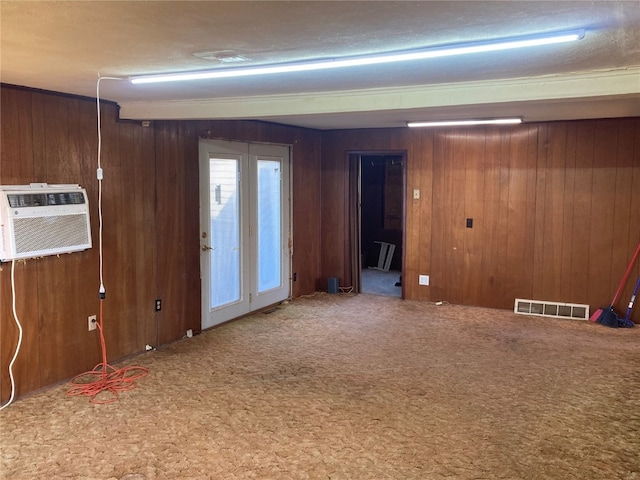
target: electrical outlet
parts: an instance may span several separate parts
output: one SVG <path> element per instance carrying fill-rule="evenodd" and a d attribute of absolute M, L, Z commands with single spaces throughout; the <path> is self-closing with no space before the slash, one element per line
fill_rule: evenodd
<path fill-rule="evenodd" d="M 97 327 L 97 317 L 96 315 L 92 315 L 88 317 L 88 331 L 92 331 L 96 329 Z"/>
<path fill-rule="evenodd" d="M 155 302 L 155 311 L 161 311 L 161 299 L 156 299 Z"/>
<path fill-rule="evenodd" d="M 429 284 L 429 275 L 419 275 L 419 285 L 428 286 Z"/>
<path fill-rule="evenodd" d="M 295 282 L 297 281 L 297 273 L 295 272 L 294 271 L 292 281 Z"/>

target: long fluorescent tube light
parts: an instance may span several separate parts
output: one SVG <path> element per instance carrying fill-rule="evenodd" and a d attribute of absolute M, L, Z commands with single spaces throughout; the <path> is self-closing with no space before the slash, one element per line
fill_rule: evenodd
<path fill-rule="evenodd" d="M 585 29 L 570 31 L 557 32 L 541 35 L 527 36 L 498 40 L 478 42 L 435 47 L 373 55 L 358 56 L 335 59 L 327 59 L 314 61 L 239 68 L 224 68 L 212 70 L 163 74 L 142 75 L 129 77 L 132 84 L 137 84 L 195 80 L 225 78 L 318 70 L 369 65 L 434 58 L 513 49 L 536 46 L 570 42 L 584 38 Z"/>
<path fill-rule="evenodd" d="M 515 117 L 513 118 L 481 119 L 456 120 L 444 121 L 407 122 L 407 127 L 433 127 L 456 126 L 490 125 L 499 125 L 518 124 L 522 123 L 522 119 Z"/>

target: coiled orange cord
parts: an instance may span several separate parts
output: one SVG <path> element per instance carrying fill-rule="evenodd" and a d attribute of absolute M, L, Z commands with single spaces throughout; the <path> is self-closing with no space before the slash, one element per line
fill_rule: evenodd
<path fill-rule="evenodd" d="M 104 338 L 102 322 L 103 316 L 103 300 L 100 298 L 99 318 L 97 323 L 97 327 L 99 331 L 102 355 L 102 362 L 97 365 L 91 370 L 78 375 L 71 379 L 70 384 L 73 386 L 66 392 L 70 396 L 86 395 L 90 397 L 90 402 L 96 404 L 106 404 L 114 402 L 118 400 L 119 392 L 132 390 L 136 388 L 135 381 L 148 375 L 149 371 L 147 368 L 139 366 L 129 366 L 117 369 L 107 363 L 106 343 Z M 103 395 L 99 396 L 103 392 L 109 392 L 108 396 Z"/>

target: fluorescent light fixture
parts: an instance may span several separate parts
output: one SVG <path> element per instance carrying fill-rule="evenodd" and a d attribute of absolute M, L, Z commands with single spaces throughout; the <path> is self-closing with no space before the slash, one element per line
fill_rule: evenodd
<path fill-rule="evenodd" d="M 484 119 L 453 120 L 441 121 L 408 122 L 407 127 L 434 127 L 457 126 L 489 125 L 503 125 L 518 124 L 522 123 L 522 119 L 518 117 L 514 117 L 510 118 Z"/>
<path fill-rule="evenodd" d="M 584 38 L 585 29 L 557 32 L 545 34 L 479 42 L 452 45 L 370 55 L 358 56 L 302 62 L 251 67 L 229 68 L 220 68 L 213 70 L 132 76 L 129 81 L 135 84 L 212 79 L 237 77 L 330 69 L 408 61 L 459 55 L 514 49 L 528 47 L 570 42 Z"/>

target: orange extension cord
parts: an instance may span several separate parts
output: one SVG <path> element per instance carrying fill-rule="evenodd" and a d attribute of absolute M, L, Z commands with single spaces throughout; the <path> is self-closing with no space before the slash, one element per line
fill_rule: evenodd
<path fill-rule="evenodd" d="M 103 316 L 103 299 L 100 299 L 99 318 L 97 323 L 97 327 L 99 331 L 102 355 L 102 363 L 95 366 L 93 370 L 80 374 L 73 378 L 69 383 L 73 386 L 66 392 L 70 396 L 86 395 L 90 397 L 90 402 L 96 404 L 106 404 L 114 402 L 118 400 L 119 392 L 128 391 L 136 388 L 135 381 L 148 375 L 149 371 L 147 368 L 139 366 L 129 366 L 117 369 L 107 363 L 106 343 L 104 338 L 102 322 Z M 100 395 L 103 392 L 109 392 L 108 396 Z"/>

